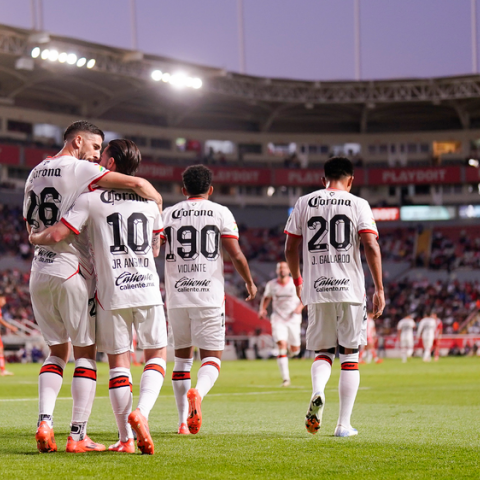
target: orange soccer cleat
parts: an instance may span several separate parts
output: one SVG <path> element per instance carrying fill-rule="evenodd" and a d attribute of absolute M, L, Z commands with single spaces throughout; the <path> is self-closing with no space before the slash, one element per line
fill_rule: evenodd
<path fill-rule="evenodd" d="M 305 419 L 305 424 L 307 431 L 313 435 L 317 433 L 321 426 L 322 419 L 325 402 L 325 398 L 323 393 L 317 392 L 312 396 L 307 413 Z"/>
<path fill-rule="evenodd" d="M 197 434 L 201 427 L 202 422 L 201 403 L 202 400 L 199 393 L 197 389 L 191 388 L 187 393 L 187 397 L 189 404 L 189 411 L 187 421 L 188 428 L 191 434 Z"/>
<path fill-rule="evenodd" d="M 46 421 L 42 421 L 39 425 L 36 432 L 35 437 L 37 444 L 37 449 L 42 453 L 57 452 L 57 446 L 54 438 L 54 434 L 53 430 Z"/>
<path fill-rule="evenodd" d="M 148 421 L 143 415 L 138 408 L 131 412 L 128 418 L 128 422 L 137 435 L 137 445 L 142 454 L 147 454 L 154 455 L 154 444 L 151 436 L 149 430 Z"/>
<path fill-rule="evenodd" d="M 83 440 L 75 441 L 70 435 L 67 440 L 66 451 L 68 453 L 75 453 L 98 452 L 103 452 L 106 448 L 104 445 L 93 442 L 87 435 Z"/>
<path fill-rule="evenodd" d="M 134 440 L 133 438 L 129 438 L 126 442 L 119 441 L 109 447 L 108 450 L 111 451 L 125 453 L 135 453 L 135 447 Z"/>
<path fill-rule="evenodd" d="M 177 433 L 181 435 L 189 435 L 190 433 L 189 428 L 188 430 L 187 424 L 183 423 L 179 426 Z"/>

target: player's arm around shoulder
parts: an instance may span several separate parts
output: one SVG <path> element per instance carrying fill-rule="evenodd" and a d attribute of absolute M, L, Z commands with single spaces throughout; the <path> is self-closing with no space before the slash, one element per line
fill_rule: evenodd
<path fill-rule="evenodd" d="M 130 176 L 115 172 L 109 172 L 109 174 L 101 178 L 96 184 L 101 187 L 106 188 L 113 188 L 128 189 L 132 190 L 140 196 L 149 200 L 153 200 L 157 205 L 160 212 L 162 211 L 163 201 L 162 197 L 149 181 L 140 177 Z"/>
<path fill-rule="evenodd" d="M 257 288 L 254 282 L 246 259 L 240 247 L 238 239 L 233 237 L 222 237 L 222 245 L 229 255 L 234 266 L 245 282 L 246 287 L 249 294 L 245 301 L 250 301 L 254 299 L 257 292 Z"/>
<path fill-rule="evenodd" d="M 53 245 L 58 243 L 67 239 L 72 232 L 64 223 L 60 222 L 54 225 L 49 227 L 45 230 L 39 233 L 31 232 L 29 236 L 29 240 L 32 245 Z"/>
<path fill-rule="evenodd" d="M 379 246 L 376 233 L 366 231 L 360 233 L 362 243 L 364 247 L 365 254 L 370 271 L 371 272 L 375 287 L 375 291 L 373 301 L 373 318 L 379 318 L 385 307 L 385 300 L 382 276 L 382 266 L 380 246 Z"/>

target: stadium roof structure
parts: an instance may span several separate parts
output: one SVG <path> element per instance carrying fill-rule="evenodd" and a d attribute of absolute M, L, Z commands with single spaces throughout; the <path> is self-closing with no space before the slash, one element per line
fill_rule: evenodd
<path fill-rule="evenodd" d="M 0 25 L 0 104 L 77 115 L 85 118 L 110 120 L 175 128 L 253 132 L 292 133 L 336 133 L 397 132 L 470 129 L 480 127 L 480 76 L 470 76 L 372 81 L 345 81 L 313 82 L 254 77 L 119 48 L 115 48 L 51 34 Z M 154 81 L 151 76 L 153 70 L 174 73 L 180 71 L 202 79 L 203 85 L 200 89 L 176 89 L 163 81 Z M 31 58 L 34 47 L 56 51 L 75 52 L 77 58 L 95 59 L 94 68 L 77 68 L 76 64 L 60 63 L 54 59 Z"/>

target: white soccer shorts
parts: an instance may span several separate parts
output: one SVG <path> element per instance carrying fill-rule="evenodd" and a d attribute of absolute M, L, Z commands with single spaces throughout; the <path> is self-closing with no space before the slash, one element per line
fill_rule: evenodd
<path fill-rule="evenodd" d="M 400 347 L 403 348 L 408 348 L 406 349 L 414 348 L 414 340 L 412 336 L 406 337 L 402 337 L 401 335 L 400 340 Z"/>
<path fill-rule="evenodd" d="M 424 349 L 425 350 L 431 350 L 433 346 L 434 339 L 434 335 L 422 335 L 422 341 Z"/>
<path fill-rule="evenodd" d="M 362 345 L 366 344 L 366 311 L 363 304 L 359 305 L 344 303 L 323 303 L 308 305 L 308 326 L 306 334 L 306 349 L 315 351 L 332 348 L 337 346 L 337 340 L 339 345 L 348 348 L 355 349 Z"/>
<path fill-rule="evenodd" d="M 290 346 L 299 347 L 301 344 L 301 322 L 302 318 L 301 314 L 293 314 L 289 320 L 285 320 L 281 317 L 272 313 L 271 317 L 272 335 L 275 342 L 284 341 Z"/>
<path fill-rule="evenodd" d="M 88 287 L 84 278 L 78 273 L 67 279 L 32 271 L 30 279 L 30 290 L 32 305 L 36 321 L 41 330 L 47 345 L 51 346 L 71 342 L 73 346 L 83 347 L 95 344 L 95 316 L 90 315 L 91 310 L 88 305 L 89 297 Z"/>
<path fill-rule="evenodd" d="M 139 349 L 157 349 L 166 347 L 167 343 L 167 338 L 166 323 L 163 305 L 155 305 L 157 306 L 135 307 L 112 310 L 103 310 L 99 305 L 97 311 L 97 347 L 98 351 L 113 355 L 127 352 L 131 350 L 133 336 L 133 332 L 132 328 L 134 327 L 137 333 L 137 344 Z"/>
<path fill-rule="evenodd" d="M 225 344 L 225 309 L 223 304 L 221 307 L 198 307 L 178 308 L 168 309 L 169 324 L 172 329 L 174 344 L 176 350 L 195 346 L 204 350 L 223 351 Z"/>

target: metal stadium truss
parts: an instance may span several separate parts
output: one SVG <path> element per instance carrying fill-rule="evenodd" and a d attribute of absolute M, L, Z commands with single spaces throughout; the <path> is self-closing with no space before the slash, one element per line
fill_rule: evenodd
<path fill-rule="evenodd" d="M 160 126 L 224 130 L 304 133 L 388 132 L 477 128 L 480 124 L 480 76 L 372 81 L 309 82 L 262 78 L 236 74 L 213 68 L 179 62 L 174 60 L 42 33 L 8 27 L 0 26 L 0 104 L 13 105 L 44 110 L 64 111 L 96 118 L 115 119 Z M 151 72 L 156 69 L 167 71 L 183 70 L 202 78 L 203 88 L 197 91 L 173 92 L 170 85 L 152 81 Z M 31 51 L 36 47 L 76 52 L 76 55 L 95 60 L 93 69 L 77 68 L 73 65 L 61 65 L 47 59 L 31 58 Z"/>

